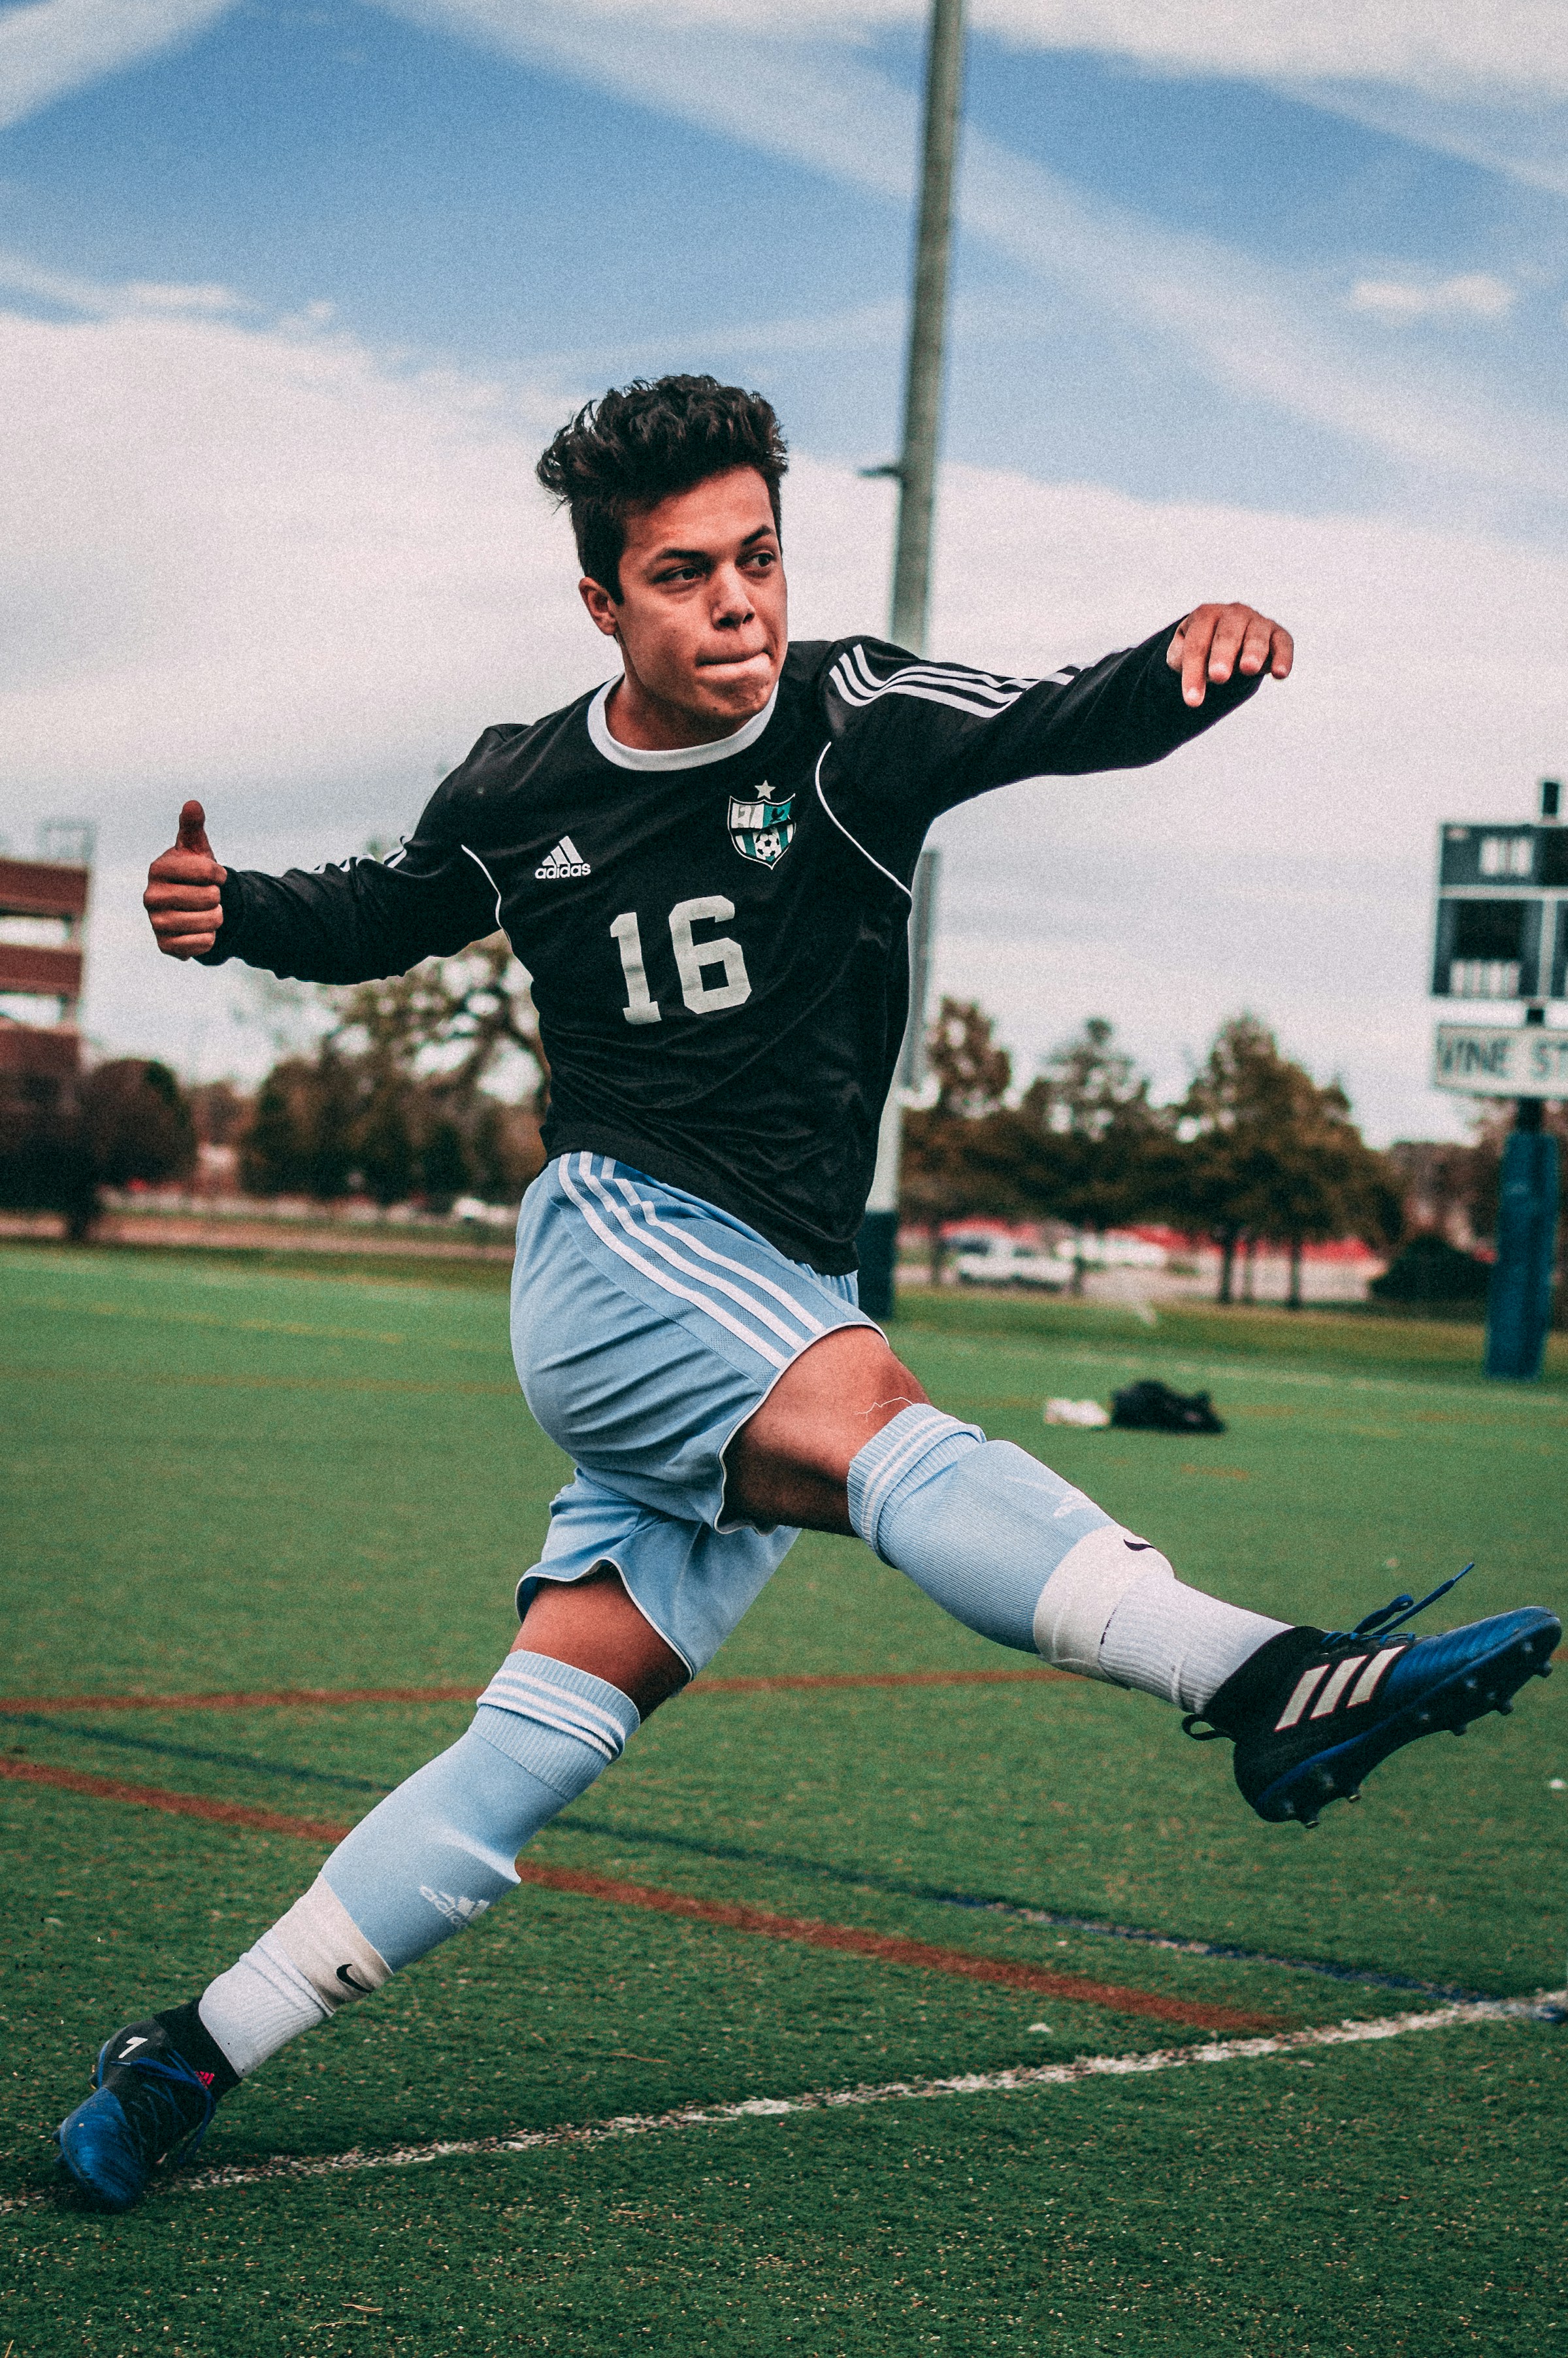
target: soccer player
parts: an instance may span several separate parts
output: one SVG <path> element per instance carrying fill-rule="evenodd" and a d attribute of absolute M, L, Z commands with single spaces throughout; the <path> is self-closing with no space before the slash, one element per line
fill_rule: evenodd
<path fill-rule="evenodd" d="M 222 2097 L 287 2042 L 378 1988 L 511 1890 L 520 1848 L 617 1758 L 645 1716 L 707 1664 L 804 1528 L 858 1535 L 968 1628 L 1063 1668 L 1159 1695 L 1234 1746 L 1238 1783 L 1260 1817 L 1307 1823 L 1400 1745 L 1498 1708 L 1550 1658 L 1560 1625 L 1535 1607 L 1412 1641 L 1405 1597 L 1345 1632 L 1284 1625 L 1183 1585 L 1165 1557 L 1032 1455 L 938 1410 L 856 1303 L 855 1247 L 906 1011 L 909 888 L 925 834 L 940 812 L 1012 780 L 1140 766 L 1167 755 L 1292 670 L 1290 634 L 1248 605 L 1208 603 L 1095 665 L 1031 679 L 917 658 L 869 636 L 791 644 L 780 522 L 785 449 L 767 402 L 707 377 L 675 377 L 605 394 L 557 433 L 537 472 L 571 513 L 589 618 L 619 651 L 619 676 L 543 720 L 489 728 L 393 857 L 276 878 L 220 866 L 194 801 L 151 871 L 145 903 L 165 954 L 341 985 L 397 973 L 504 926 L 529 972 L 551 1076 L 546 1167 L 522 1207 L 512 1301 L 514 1355 L 530 1410 L 576 1466 L 518 1595 L 521 1633 L 460 1739 L 378 1804 L 335 1850 L 307 1893 L 205 1992 L 115 2032 L 99 2053 L 96 2089 L 58 2132 L 67 2169 L 99 2203 L 128 2209 L 157 2161 L 190 2151 Z"/>

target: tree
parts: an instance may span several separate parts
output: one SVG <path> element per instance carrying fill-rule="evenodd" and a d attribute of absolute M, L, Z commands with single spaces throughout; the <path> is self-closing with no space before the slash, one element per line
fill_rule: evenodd
<path fill-rule="evenodd" d="M 1076 1037 L 1057 1047 L 1024 1096 L 1019 1111 L 1029 1141 L 1022 1183 L 1025 1194 L 1041 1210 L 1097 1236 L 1145 1214 L 1170 1192 L 1169 1127 L 1150 1102 L 1151 1081 L 1116 1043 L 1111 1022 L 1093 1016 Z M 1082 1254 L 1075 1256 L 1074 1291 L 1083 1290 Z"/>
<path fill-rule="evenodd" d="M 505 935 L 496 933 L 456 957 L 427 961 L 408 973 L 335 990 L 328 997 L 338 1016 L 330 1036 L 341 1049 L 357 1050 L 407 1075 L 432 1078 L 459 1099 L 476 1091 L 510 1048 L 520 1053 L 534 1066 L 533 1109 L 542 1117 L 547 1104 L 549 1076 L 525 972 L 514 958 Z"/>
<path fill-rule="evenodd" d="M 305 1194 L 329 1201 L 362 1188 L 385 1206 L 420 1193 L 438 1210 L 471 1188 L 500 1198 L 518 1195 L 544 1163 L 538 1120 L 547 1095 L 548 1073 L 524 974 L 499 933 L 455 957 L 427 961 L 411 973 L 320 994 L 336 1019 L 312 1055 L 281 1061 L 264 1084 L 241 1149 L 243 1184 L 255 1194 Z M 510 1106 L 485 1087 L 511 1050 L 525 1059 L 530 1078 L 525 1107 Z"/>
<path fill-rule="evenodd" d="M 949 1223 L 979 1216 L 1010 1217 L 1025 1207 L 1017 1182 L 1017 1125 L 1003 1102 L 1011 1076 L 1011 1057 L 994 1037 L 995 1022 L 978 1004 L 944 998 L 926 1036 L 927 1060 L 939 1089 L 935 1106 L 905 1115 L 900 1179 L 900 1206 L 928 1231 L 930 1282 L 939 1283 L 945 1252 L 945 1228 Z"/>
<path fill-rule="evenodd" d="M 4 1145 L 0 1150 L 0 1200 L 13 1207 L 59 1211 L 73 1239 L 87 1237 L 98 1215 L 100 1190 L 135 1183 L 158 1184 L 189 1176 L 196 1163 L 196 1135 L 189 1105 L 172 1071 L 157 1061 L 125 1057 L 109 1061 L 79 1076 L 51 1081 L 8 1076 L 2 1108 Z"/>
<path fill-rule="evenodd" d="M 1350 1115 L 1349 1100 L 1337 1082 L 1320 1087 L 1304 1068 L 1283 1056 L 1271 1030 L 1246 1012 L 1223 1025 L 1178 1110 L 1180 1211 L 1212 1238 L 1220 1249 L 1219 1301 L 1231 1301 L 1235 1252 L 1243 1237 L 1285 1244 L 1290 1257 L 1290 1307 L 1301 1307 L 1301 1262 L 1305 1243 L 1355 1234 L 1379 1245 L 1393 1241 L 1401 1225 L 1401 1192 L 1392 1167 L 1366 1146 Z"/>
<path fill-rule="evenodd" d="M 995 1022 L 974 1001 L 962 1002 L 945 996 L 926 1037 L 927 1065 L 939 1085 L 935 1111 L 944 1118 L 978 1119 L 1001 1109 L 1012 1078 L 1010 1053 L 995 1039 Z"/>

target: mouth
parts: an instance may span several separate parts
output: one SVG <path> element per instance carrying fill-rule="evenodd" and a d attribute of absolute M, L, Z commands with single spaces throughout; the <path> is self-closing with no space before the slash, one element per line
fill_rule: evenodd
<path fill-rule="evenodd" d="M 759 665 L 766 665 L 772 661 L 767 648 L 759 648 L 745 654 L 726 654 L 721 655 L 699 656 L 697 660 L 697 667 L 707 670 L 737 673 L 744 671 Z"/>

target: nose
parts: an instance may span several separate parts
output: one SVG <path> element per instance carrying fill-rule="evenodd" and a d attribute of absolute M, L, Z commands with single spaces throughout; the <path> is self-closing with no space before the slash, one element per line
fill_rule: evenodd
<path fill-rule="evenodd" d="M 753 608 L 747 581 L 737 567 L 726 566 L 718 569 L 712 578 L 710 615 L 715 627 L 734 629 L 742 627 L 752 618 Z"/>

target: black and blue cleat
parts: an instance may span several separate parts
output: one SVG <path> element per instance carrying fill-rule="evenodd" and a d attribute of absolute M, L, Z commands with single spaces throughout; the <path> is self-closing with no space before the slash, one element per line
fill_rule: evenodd
<path fill-rule="evenodd" d="M 123 2213 L 135 2204 L 158 2165 L 177 2166 L 195 2151 L 211 2121 L 221 2086 L 215 2086 L 215 2073 L 199 2070 L 175 2047 L 165 2021 L 153 2019 L 126 2026 L 105 2042 L 97 2060 L 94 2093 L 66 2118 L 56 2134 L 64 2167 L 78 2189 L 101 2208 Z"/>
<path fill-rule="evenodd" d="M 1233 1740 L 1235 1779 L 1245 1799 L 1264 1820 L 1315 1826 L 1321 1809 L 1335 1799 L 1357 1800 L 1364 1777 L 1393 1752 L 1422 1736 L 1444 1730 L 1461 1735 L 1470 1722 L 1490 1712 L 1510 1713 L 1513 1694 L 1532 1676 L 1547 1677 L 1563 1628 L 1556 1616 L 1540 1607 L 1524 1607 L 1434 1636 L 1412 1639 L 1401 1627 L 1465 1576 L 1462 1572 L 1417 1604 L 1406 1595 L 1367 1617 L 1351 1631 L 1327 1632 L 1298 1626 L 1269 1641 L 1221 1686 L 1204 1711 L 1187 1716 L 1183 1726 L 1201 1741 L 1221 1736 Z"/>

